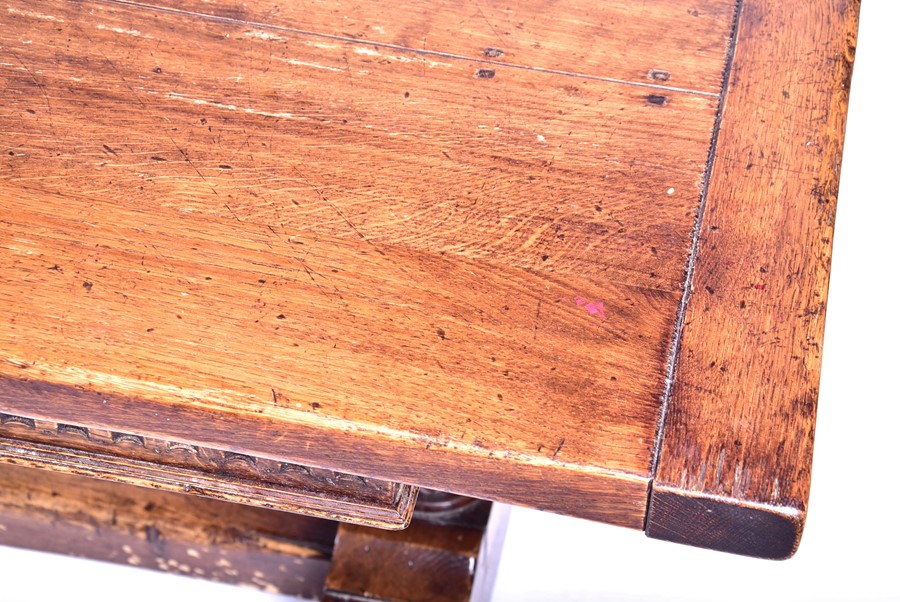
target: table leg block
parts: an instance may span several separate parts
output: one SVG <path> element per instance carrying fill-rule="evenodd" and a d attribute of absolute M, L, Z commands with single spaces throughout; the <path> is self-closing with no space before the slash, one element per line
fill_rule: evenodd
<path fill-rule="evenodd" d="M 499 561 L 509 508 L 482 501 L 423 490 L 411 527 L 403 531 L 385 531 L 343 524 L 338 529 L 331 569 L 326 582 L 325 602 L 460 602 L 489 599 Z"/>

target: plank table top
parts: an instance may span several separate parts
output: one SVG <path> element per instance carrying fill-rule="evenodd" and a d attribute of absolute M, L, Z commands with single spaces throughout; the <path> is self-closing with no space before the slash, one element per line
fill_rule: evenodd
<path fill-rule="evenodd" d="M 646 530 L 652 537 L 756 556 L 782 559 L 797 550 L 806 511 L 837 185 L 859 7 L 859 0 L 667 0 L 657 3 L 440 0 L 372 3 L 209 0 L 3 0 L 0 17 L 0 460 L 397 528 L 408 522 L 418 485 Z"/>

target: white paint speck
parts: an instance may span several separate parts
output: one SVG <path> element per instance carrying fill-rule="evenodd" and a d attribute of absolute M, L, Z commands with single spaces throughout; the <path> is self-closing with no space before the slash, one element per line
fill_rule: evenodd
<path fill-rule="evenodd" d="M 152 39 L 152 37 L 147 35 L 143 35 L 140 31 L 133 29 L 127 29 L 116 27 L 112 27 L 101 23 L 97 25 L 97 29 L 128 35 L 135 37 L 141 37 L 145 38 Z"/>
<path fill-rule="evenodd" d="M 269 32 L 258 30 L 250 30 L 243 33 L 243 35 L 247 37 L 251 37 L 268 41 L 280 41 L 285 39 L 283 37 Z"/>
<path fill-rule="evenodd" d="M 536 137 L 537 141 L 540 142 L 546 142 L 546 137 L 540 134 L 537 134 Z"/>
<path fill-rule="evenodd" d="M 370 48 L 364 47 L 359 47 L 354 49 L 355 53 L 368 56 L 381 56 L 381 53 L 376 50 Z"/>
<path fill-rule="evenodd" d="M 666 193 L 669 195 L 670 195 L 674 194 L 675 190 L 675 188 L 673 187 L 671 187 L 667 189 Z"/>

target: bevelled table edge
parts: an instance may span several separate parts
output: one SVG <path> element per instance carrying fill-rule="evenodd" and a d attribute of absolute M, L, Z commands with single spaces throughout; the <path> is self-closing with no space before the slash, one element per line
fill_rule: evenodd
<path fill-rule="evenodd" d="M 711 154 L 711 168 L 700 212 L 673 360 L 649 498 L 645 532 L 649 537 L 760 558 L 787 559 L 797 551 L 806 519 L 832 239 L 842 147 L 859 16 L 860 0 L 804 1 L 788 5 L 768 0 L 742 0 L 736 22 L 735 43 Z"/>

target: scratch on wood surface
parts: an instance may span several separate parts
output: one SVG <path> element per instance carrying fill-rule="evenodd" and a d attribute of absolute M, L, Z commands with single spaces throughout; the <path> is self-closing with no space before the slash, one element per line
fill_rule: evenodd
<path fill-rule="evenodd" d="M 554 452 L 552 456 L 554 458 L 556 458 L 561 451 L 564 445 L 565 445 L 566 440 L 567 439 L 563 438 L 558 445 Z"/>
<path fill-rule="evenodd" d="M 18 9 L 13 7 L 8 7 L 7 9 L 8 13 L 17 15 L 30 17 L 44 20 L 60 22 L 64 22 L 64 19 L 56 16 L 40 13 L 35 11 Z"/>
<path fill-rule="evenodd" d="M 345 69 L 322 65 L 318 63 L 303 61 L 296 59 L 273 56 L 274 59 L 296 66 L 310 67 L 334 72 L 343 72 Z"/>
<path fill-rule="evenodd" d="M 222 103 L 189 97 L 175 92 L 171 92 L 166 95 L 167 98 L 198 105 L 206 105 L 233 111 L 240 111 L 245 113 L 284 119 L 298 119 L 303 120 L 308 119 L 304 116 L 298 116 L 288 112 L 270 112 L 257 110 L 250 107 L 239 107 L 235 105 Z"/>

